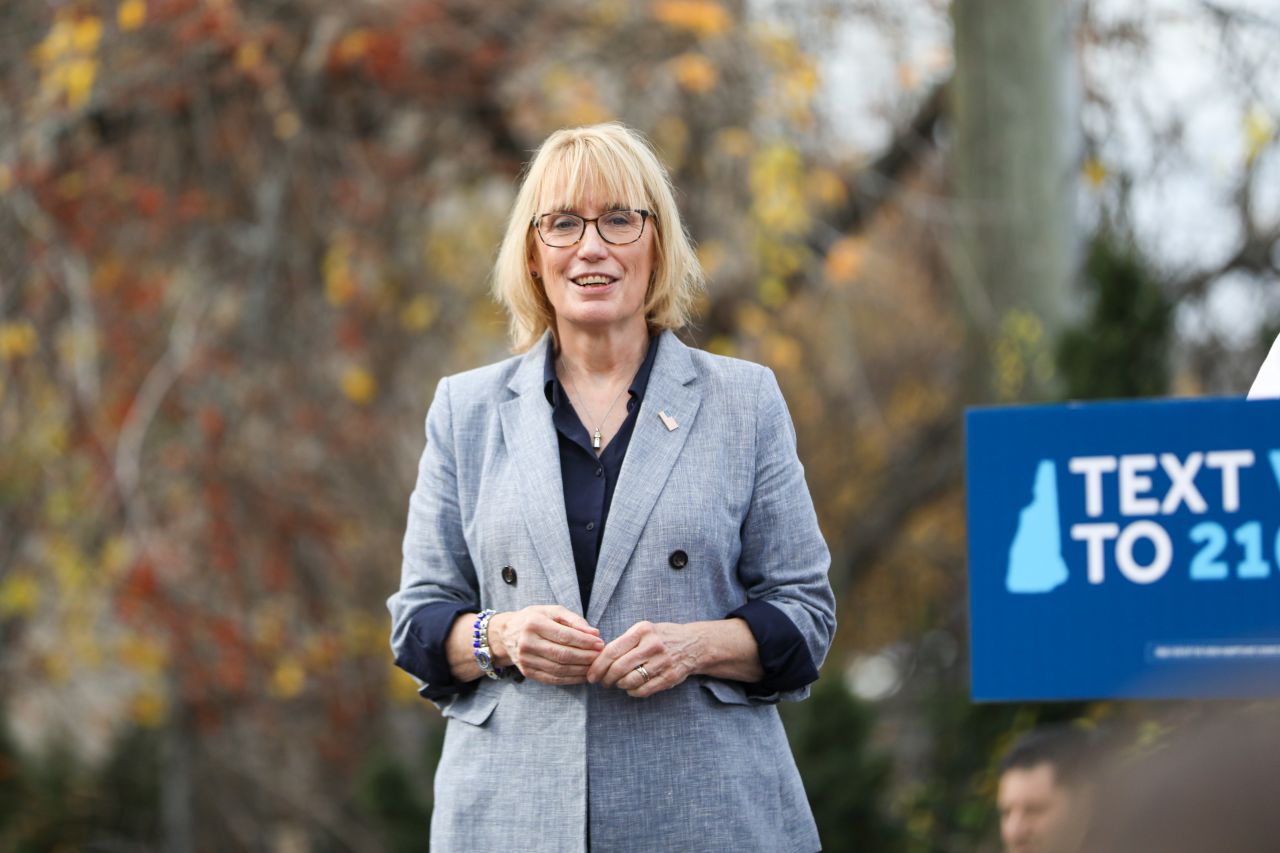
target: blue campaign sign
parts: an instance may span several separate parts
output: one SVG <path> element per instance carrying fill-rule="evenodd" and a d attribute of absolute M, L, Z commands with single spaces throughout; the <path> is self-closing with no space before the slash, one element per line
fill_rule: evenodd
<path fill-rule="evenodd" d="M 1111 403 L 972 409 L 966 414 L 972 698 L 983 701 L 1113 698 L 1217 698 L 1280 696 L 1280 401 L 1246 401 L 1233 399 Z"/>

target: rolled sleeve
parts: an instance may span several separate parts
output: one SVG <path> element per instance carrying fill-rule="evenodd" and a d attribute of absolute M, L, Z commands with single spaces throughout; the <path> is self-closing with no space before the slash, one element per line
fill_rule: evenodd
<path fill-rule="evenodd" d="M 835 631 L 835 603 L 828 577 L 830 554 L 819 527 L 796 447 L 794 427 L 774 375 L 768 368 L 762 370 L 756 399 L 757 426 L 755 439 L 756 475 L 750 506 L 740 532 L 743 548 L 737 571 L 752 610 L 744 617 L 760 645 L 766 681 L 752 687 L 751 694 L 773 693 L 775 700 L 803 700 L 828 651 Z M 784 623 L 764 615 L 757 603 L 765 603 L 778 612 Z M 772 672 L 767 663 L 778 665 Z"/>
<path fill-rule="evenodd" d="M 408 630 L 409 642 L 402 643 L 396 651 L 396 665 L 423 683 L 419 692 L 425 698 L 436 701 L 467 691 L 475 686 L 475 682 L 462 682 L 454 677 L 448 661 L 447 641 L 455 620 L 461 615 L 479 611 L 475 605 L 460 605 L 450 602 L 438 602 L 424 605 L 412 614 Z"/>
<path fill-rule="evenodd" d="M 778 609 L 767 602 L 758 600 L 749 602 L 728 614 L 728 618 L 740 618 L 746 622 L 757 644 L 760 663 L 764 672 L 762 679 L 752 684 L 744 685 L 746 692 L 754 696 L 763 696 L 801 689 L 817 680 L 818 672 L 803 636 L 793 623 Z"/>

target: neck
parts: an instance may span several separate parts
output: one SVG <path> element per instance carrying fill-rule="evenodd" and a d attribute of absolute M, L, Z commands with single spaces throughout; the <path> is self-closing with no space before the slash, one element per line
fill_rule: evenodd
<path fill-rule="evenodd" d="M 562 323 L 558 328 L 561 362 L 568 365 L 574 373 L 600 379 L 606 379 L 623 374 L 629 379 L 645 356 L 649 343 L 647 325 L 641 317 L 639 326 L 633 325 L 623 329 L 613 328 L 602 330 L 584 330 Z"/>

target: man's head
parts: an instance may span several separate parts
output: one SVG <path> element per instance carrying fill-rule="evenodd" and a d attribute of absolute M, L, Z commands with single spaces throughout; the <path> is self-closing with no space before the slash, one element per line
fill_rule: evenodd
<path fill-rule="evenodd" d="M 1088 786 L 1083 776 L 1084 767 L 1090 748 L 1089 732 L 1070 726 L 1051 726 L 1030 731 L 1017 740 L 1002 760 L 997 800 L 1002 840 L 1008 853 L 1056 853 L 1078 849 L 1087 827 Z"/>

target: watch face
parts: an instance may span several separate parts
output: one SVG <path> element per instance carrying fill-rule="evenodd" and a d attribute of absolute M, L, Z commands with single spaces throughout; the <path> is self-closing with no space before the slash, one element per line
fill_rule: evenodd
<path fill-rule="evenodd" d="M 482 669 L 487 669 L 492 666 L 490 654 L 484 651 L 477 651 L 475 654 L 476 660 Z"/>

